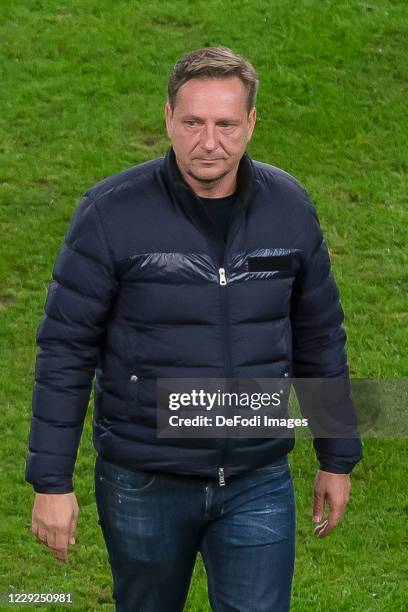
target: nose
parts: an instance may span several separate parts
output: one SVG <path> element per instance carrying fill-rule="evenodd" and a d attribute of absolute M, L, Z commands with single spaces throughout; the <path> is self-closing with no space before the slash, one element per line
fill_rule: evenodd
<path fill-rule="evenodd" d="M 205 150 L 210 151 L 215 149 L 217 144 L 216 129 L 215 125 L 207 125 L 203 128 L 202 137 L 202 145 Z"/>

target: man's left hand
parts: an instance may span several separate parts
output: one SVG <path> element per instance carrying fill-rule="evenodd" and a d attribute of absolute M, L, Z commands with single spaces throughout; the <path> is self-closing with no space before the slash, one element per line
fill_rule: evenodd
<path fill-rule="evenodd" d="M 348 502 L 351 488 L 350 474 L 336 474 L 319 470 L 316 476 L 314 484 L 313 522 L 318 524 L 314 531 L 315 535 L 319 537 L 325 537 L 331 532 L 340 521 L 343 515 Z M 323 520 L 325 502 L 326 500 L 329 507 L 329 513 L 327 519 Z"/>

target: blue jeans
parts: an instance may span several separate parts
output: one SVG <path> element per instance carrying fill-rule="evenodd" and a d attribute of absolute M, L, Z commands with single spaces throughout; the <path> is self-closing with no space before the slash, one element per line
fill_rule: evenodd
<path fill-rule="evenodd" d="M 106 544 L 113 577 L 113 594 L 117 612 L 182 612 L 186 600 L 197 553 L 201 552 L 207 573 L 209 598 L 212 610 L 219 612 L 289 612 L 295 552 L 295 504 L 292 478 L 287 458 L 281 458 L 273 464 L 244 474 L 227 478 L 225 486 L 220 486 L 216 480 L 200 477 L 191 477 L 159 472 L 132 471 L 97 457 L 95 467 L 95 492 L 99 521 Z"/>

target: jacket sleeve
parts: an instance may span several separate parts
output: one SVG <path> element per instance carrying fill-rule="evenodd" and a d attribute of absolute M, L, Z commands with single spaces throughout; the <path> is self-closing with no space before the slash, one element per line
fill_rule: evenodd
<path fill-rule="evenodd" d="M 350 386 L 346 349 L 346 335 L 344 327 L 344 315 L 339 296 L 339 292 L 332 274 L 328 251 L 314 206 L 305 193 L 307 208 L 309 212 L 309 222 L 303 227 L 309 238 L 311 247 L 296 278 L 293 288 L 291 310 L 293 349 L 293 378 L 344 379 L 344 389 Z M 336 473 L 349 473 L 362 457 L 362 445 L 356 427 L 352 437 L 314 437 L 313 443 L 321 470 Z M 332 407 L 329 402 L 319 409 L 341 413 L 340 419 L 351 423 L 356 421 L 355 408 L 350 394 L 345 393 L 342 402 Z M 313 418 L 318 407 L 307 400 L 307 392 L 303 397 L 294 382 L 302 413 L 313 423 Z"/>
<path fill-rule="evenodd" d="M 38 347 L 35 365 L 35 376 L 32 399 L 32 413 L 26 461 L 25 480 L 32 484 L 35 491 L 42 493 L 67 493 L 73 491 L 73 471 L 88 404 L 100 347 L 104 336 L 104 324 L 117 289 L 117 282 L 112 259 L 97 206 L 86 193 L 79 203 L 67 231 L 54 265 L 45 303 L 44 312 L 37 329 L 36 338 Z"/>

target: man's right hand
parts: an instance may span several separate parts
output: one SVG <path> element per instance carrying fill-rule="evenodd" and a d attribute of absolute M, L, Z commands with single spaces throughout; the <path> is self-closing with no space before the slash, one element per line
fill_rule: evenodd
<path fill-rule="evenodd" d="M 67 562 L 67 554 L 68 544 L 75 545 L 75 532 L 79 513 L 79 509 L 75 494 L 72 492 L 64 494 L 50 494 L 36 493 L 34 503 L 32 514 L 32 532 L 36 535 L 38 540 L 49 547 L 56 560 L 63 562 Z"/>

